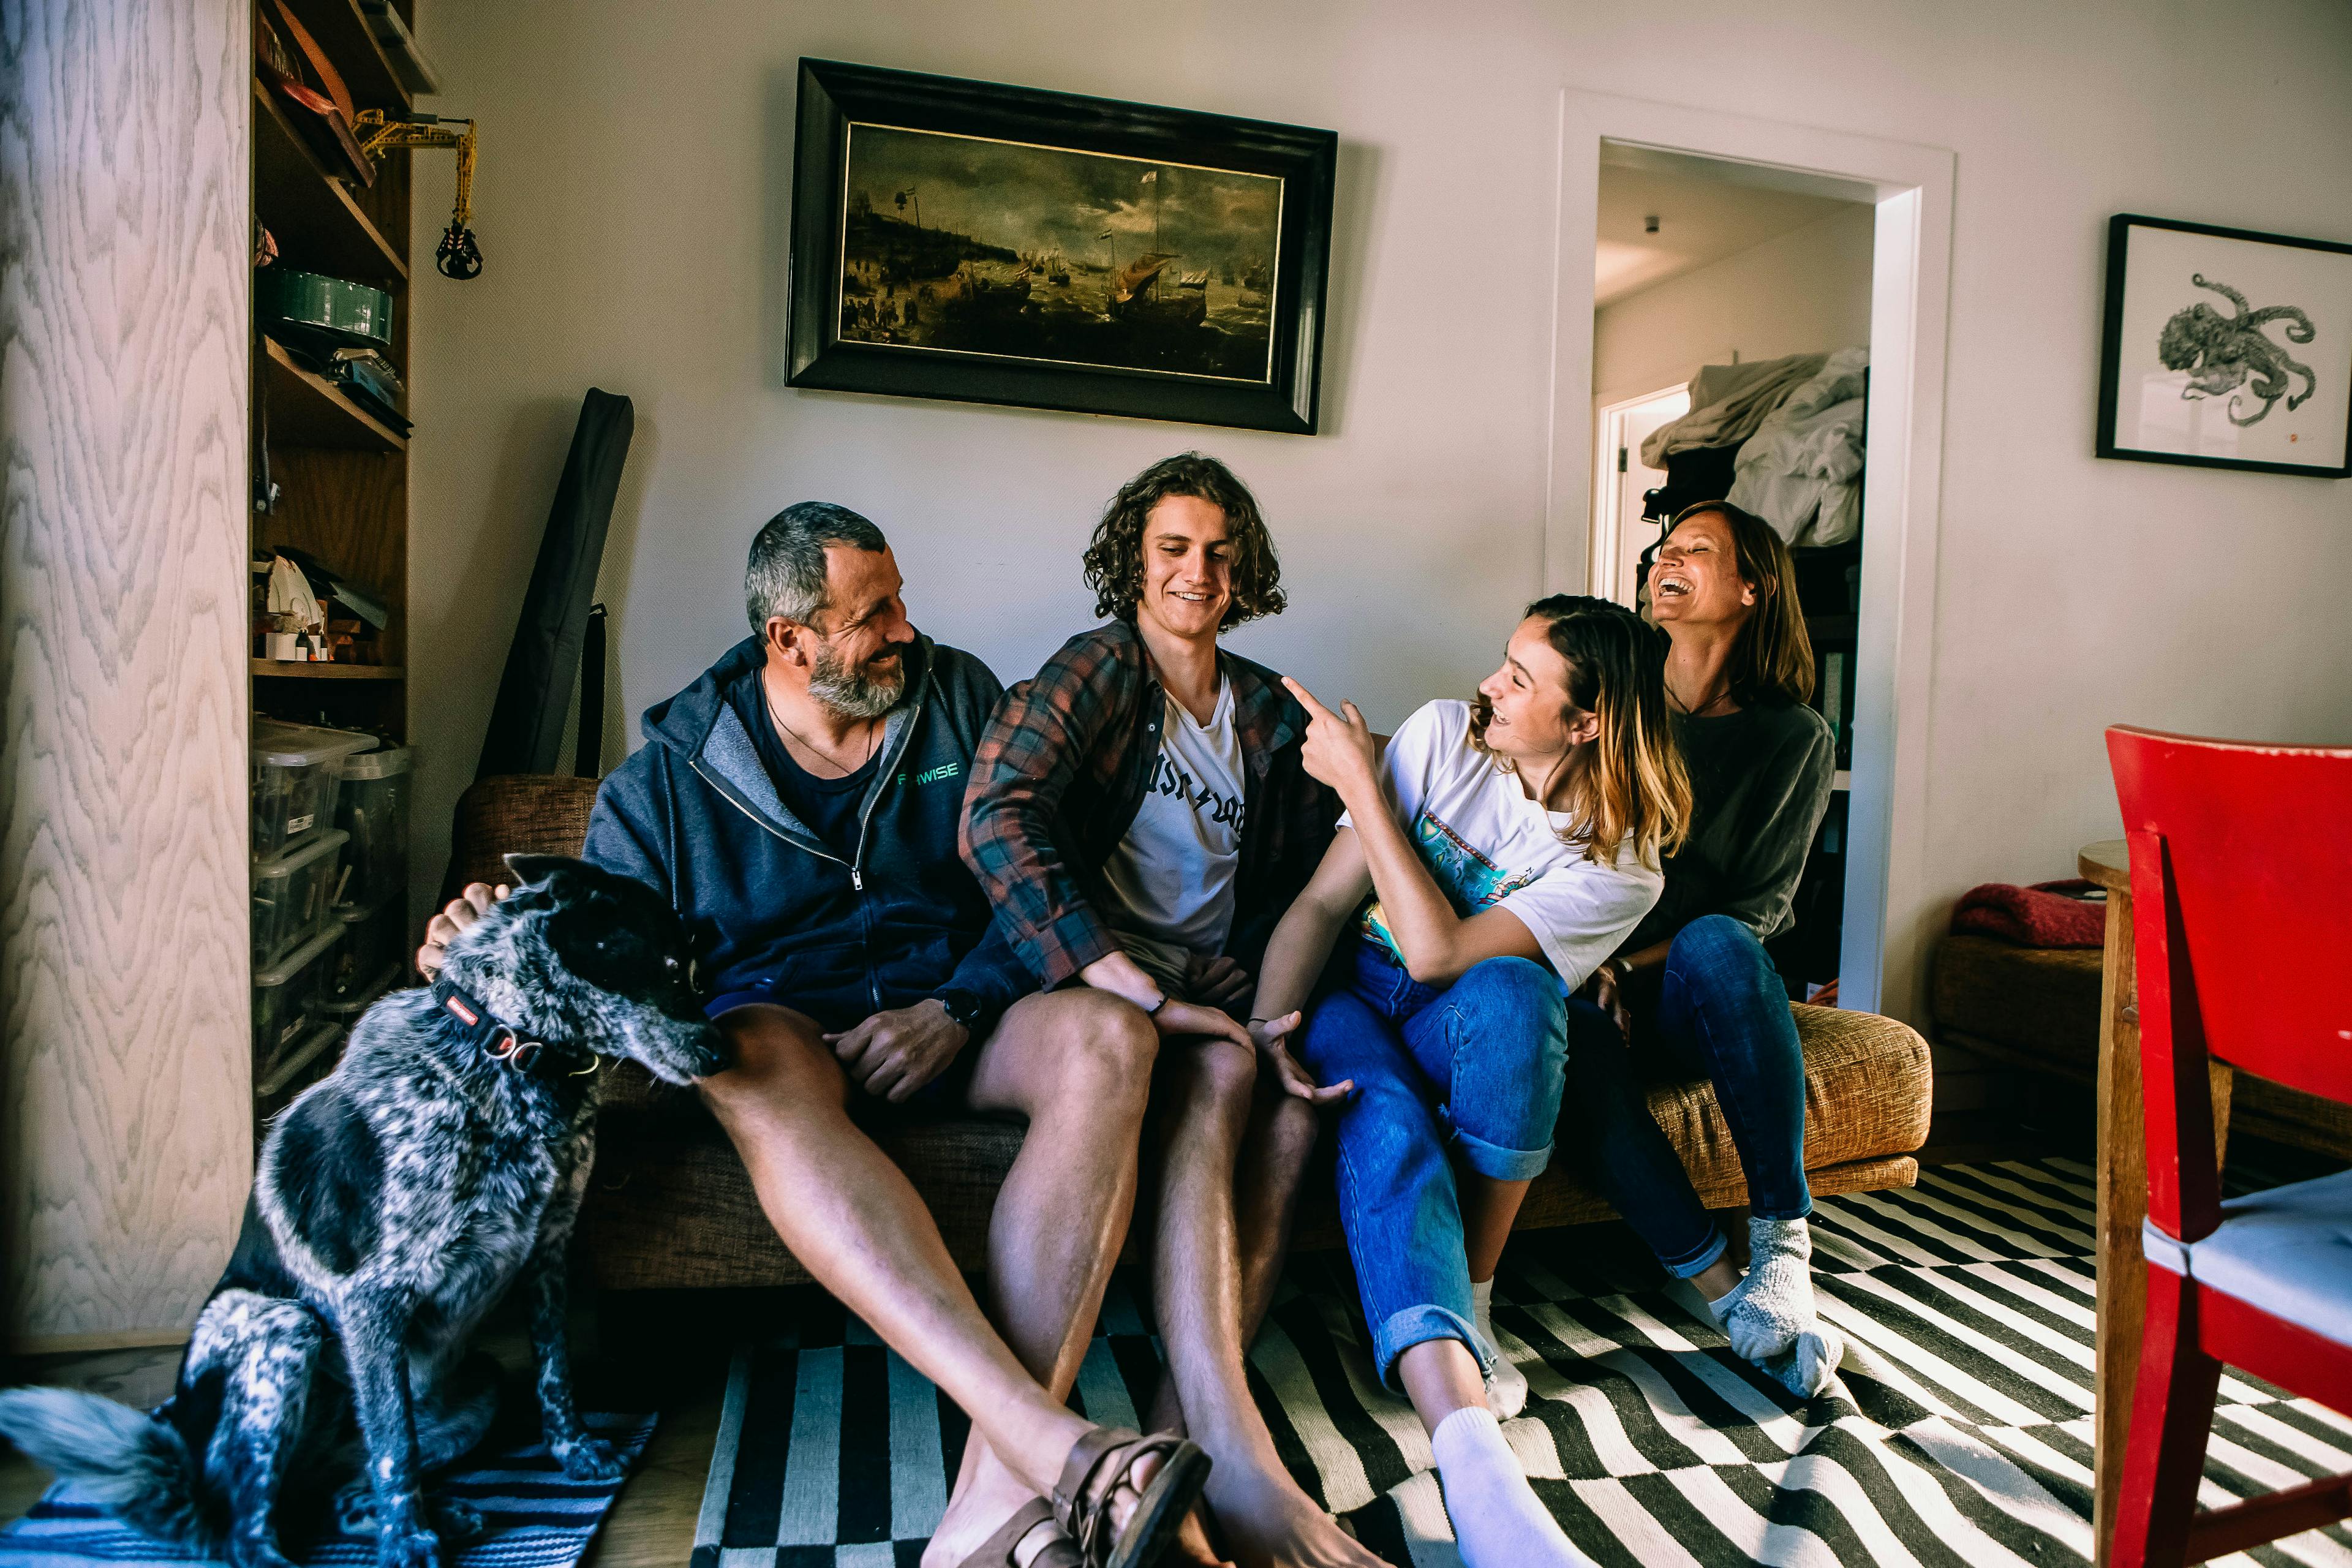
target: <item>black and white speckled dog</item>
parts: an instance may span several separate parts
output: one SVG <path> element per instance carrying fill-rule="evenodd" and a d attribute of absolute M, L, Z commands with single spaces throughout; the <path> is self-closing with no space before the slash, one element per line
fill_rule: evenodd
<path fill-rule="evenodd" d="M 346 1481 L 352 1513 L 373 1519 L 380 1564 L 420 1568 L 439 1561 L 438 1534 L 468 1527 L 461 1510 L 426 1510 L 421 1483 L 478 1442 L 495 1412 L 496 1365 L 467 1349 L 480 1319 L 518 1279 L 527 1283 L 542 1427 L 551 1450 L 572 1479 L 611 1479 L 620 1465 L 576 1414 L 568 1363 L 564 1253 L 593 1160 L 595 1056 L 626 1054 L 670 1082 L 708 1075 L 723 1066 L 720 1042 L 692 994 L 686 931 L 666 902 L 646 885 L 571 859 L 510 857 L 519 889 L 452 942 L 436 986 L 394 994 L 368 1010 L 334 1073 L 303 1093 L 270 1127 L 235 1255 L 194 1328 L 173 1396 L 151 1415 L 89 1394 L 29 1389 L 0 1394 L 0 1430 L 37 1459 L 92 1488 L 124 1521 L 165 1540 L 221 1551 L 239 1568 L 282 1568 L 275 1512 L 279 1498 L 319 1498 Z"/>

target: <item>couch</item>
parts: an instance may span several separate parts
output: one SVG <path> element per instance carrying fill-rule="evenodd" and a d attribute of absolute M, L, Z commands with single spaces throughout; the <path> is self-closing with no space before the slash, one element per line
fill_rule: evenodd
<path fill-rule="evenodd" d="M 807 1282 L 809 1278 L 762 1215 L 740 1158 L 691 1091 L 660 1085 L 631 1063 L 605 1069 L 597 1165 L 575 1243 L 593 1283 L 606 1289 L 772 1286 Z M 1817 1195 L 1913 1184 L 1933 1092 L 1927 1045 L 1908 1026 L 1876 1016 L 1793 1005 L 1808 1073 L 1807 1177 Z M 971 1116 L 892 1129 L 881 1141 L 929 1204 L 958 1264 L 982 1269 L 990 1208 L 1023 1135 L 1018 1123 Z M 596 786 L 593 780 L 533 775 L 479 780 L 459 801 L 454 839 L 457 867 L 466 880 L 499 881 L 506 852 L 577 854 Z M 1661 1081 L 1649 1087 L 1650 1104 L 1709 1208 L 1738 1208 L 1748 1200 L 1735 1149 L 1710 1084 Z M 1612 1218 L 1610 1205 L 1559 1162 L 1533 1184 L 1517 1223 L 1525 1230 Z M 1303 1204 L 1293 1246 L 1303 1252 L 1339 1246 L 1338 1215 L 1328 1199 L 1313 1194 Z"/>

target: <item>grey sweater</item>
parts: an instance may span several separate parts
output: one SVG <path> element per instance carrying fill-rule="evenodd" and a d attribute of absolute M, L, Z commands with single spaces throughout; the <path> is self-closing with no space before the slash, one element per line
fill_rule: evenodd
<path fill-rule="evenodd" d="M 1768 941 L 1790 927 L 1792 900 L 1811 844 L 1829 802 L 1834 767 L 1834 739 L 1825 721 L 1809 706 L 1758 706 L 1718 718 L 1675 718 L 1675 731 L 1694 785 L 1695 807 L 1690 836 L 1664 863 L 1665 886 L 1659 901 L 1623 946 L 1630 953 L 1672 937 L 1691 921 L 1712 913 L 1728 914 Z"/>

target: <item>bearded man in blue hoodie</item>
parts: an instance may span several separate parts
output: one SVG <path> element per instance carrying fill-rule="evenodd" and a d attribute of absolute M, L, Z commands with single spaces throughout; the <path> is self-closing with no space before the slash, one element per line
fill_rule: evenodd
<path fill-rule="evenodd" d="M 1134 1207 L 1142 1124 L 1160 1031 L 1109 993 L 1081 988 L 1042 994 L 992 920 L 991 905 L 957 851 L 971 754 L 1003 689 L 981 660 L 921 636 L 907 619 L 897 563 L 879 529 L 847 508 L 805 501 L 779 513 L 754 540 L 745 581 L 753 636 L 644 719 L 646 743 L 603 782 L 587 834 L 585 858 L 662 890 L 694 933 L 709 1013 L 734 1047 L 735 1067 L 701 1082 L 702 1099 L 730 1134 L 782 1239 L 810 1273 L 970 1414 L 975 1423 L 954 1497 L 925 1558 L 928 1566 L 1025 1563 L 1058 1528 L 1039 1494 L 1087 1489 L 1118 1532 L 1136 1509 L 1168 1516 L 1171 1483 L 1198 1491 L 1199 1450 L 1169 1437 L 1128 1444 L 1069 1412 L 1066 1399 Z M 987 1316 L 973 1299 L 917 1191 L 872 1138 L 875 1125 L 926 1110 L 1023 1115 L 1029 1131 L 992 1210 Z M 418 963 L 430 973 L 444 945 L 495 896 L 478 885 L 435 920 Z M 1147 1545 L 1124 1559 L 1154 1559 L 1172 1545 L 1181 1503 Z M 1093 1470 L 1090 1489 L 1062 1488 L 1066 1461 Z"/>

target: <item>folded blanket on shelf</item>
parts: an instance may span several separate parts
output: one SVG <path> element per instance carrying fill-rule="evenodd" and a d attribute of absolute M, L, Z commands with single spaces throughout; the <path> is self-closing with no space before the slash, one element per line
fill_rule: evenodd
<path fill-rule="evenodd" d="M 1867 349 L 1842 349 L 1766 416 L 1740 450 L 1729 501 L 1760 516 L 1790 545 L 1827 546 L 1842 543 L 1859 534 L 1866 416 Z"/>
<path fill-rule="evenodd" d="M 1741 364 L 1703 366 L 1689 386 L 1691 412 L 1658 428 L 1644 439 L 1640 452 L 1645 467 L 1664 469 L 1667 456 L 1693 447 L 1735 446 L 1748 438 L 1794 390 L 1822 370 L 1826 355 L 1803 354 Z"/>
<path fill-rule="evenodd" d="M 2034 948 L 2075 948 L 2102 946 L 2105 934 L 2105 905 L 2078 897 L 2097 886 L 2086 880 L 2067 879 L 2023 887 L 2000 883 L 1982 884 L 1961 896 L 1949 924 L 1952 932 L 1987 935 Z"/>

